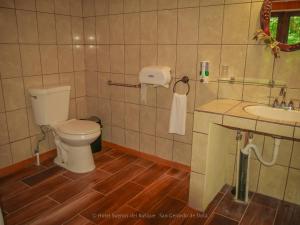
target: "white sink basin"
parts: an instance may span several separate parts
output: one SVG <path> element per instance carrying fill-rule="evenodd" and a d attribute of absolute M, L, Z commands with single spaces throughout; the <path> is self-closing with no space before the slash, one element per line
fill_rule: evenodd
<path fill-rule="evenodd" d="M 250 114 L 268 119 L 284 121 L 291 122 L 300 122 L 300 111 L 293 110 L 289 110 L 274 108 L 267 106 L 248 106 L 244 108 L 245 111 Z"/>

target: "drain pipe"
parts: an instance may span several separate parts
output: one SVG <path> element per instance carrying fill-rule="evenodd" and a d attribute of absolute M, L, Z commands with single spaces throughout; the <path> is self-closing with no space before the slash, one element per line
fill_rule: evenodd
<path fill-rule="evenodd" d="M 40 143 L 45 140 L 46 136 L 46 134 L 47 126 L 42 126 L 44 125 L 40 126 L 40 129 L 42 133 L 42 137 L 37 141 L 36 147 L 34 151 L 34 153 L 36 157 L 36 165 L 39 166 L 40 166 L 40 153 L 39 146 L 40 148 Z"/>

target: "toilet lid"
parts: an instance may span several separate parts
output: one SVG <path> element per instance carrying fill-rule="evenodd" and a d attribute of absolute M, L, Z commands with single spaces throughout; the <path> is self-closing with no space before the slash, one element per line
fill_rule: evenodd
<path fill-rule="evenodd" d="M 95 122 L 84 120 L 74 120 L 76 119 L 68 121 L 67 122 L 60 125 L 57 129 L 61 132 L 68 134 L 89 134 L 94 133 L 100 131 L 100 126 Z"/>

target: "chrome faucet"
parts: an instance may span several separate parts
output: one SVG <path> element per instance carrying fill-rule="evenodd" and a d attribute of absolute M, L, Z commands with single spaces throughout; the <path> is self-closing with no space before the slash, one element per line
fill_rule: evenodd
<path fill-rule="evenodd" d="M 282 97 L 282 102 L 281 100 L 280 104 L 278 98 L 275 98 L 273 103 L 272 106 L 272 107 L 276 108 L 280 108 L 288 110 L 294 110 L 295 108 L 295 106 L 293 100 L 290 100 L 288 104 L 287 105 L 286 100 L 287 89 L 286 87 L 282 87 L 280 90 L 279 97 Z"/>
<path fill-rule="evenodd" d="M 289 108 L 287 109 L 294 110 L 295 110 L 295 108 L 293 100 L 290 100 L 287 107 Z"/>
<path fill-rule="evenodd" d="M 280 106 L 281 108 L 285 108 L 286 106 L 286 97 L 287 89 L 284 87 L 282 87 L 280 91 L 279 96 L 283 97 L 282 98 L 282 102 L 281 100 Z"/>

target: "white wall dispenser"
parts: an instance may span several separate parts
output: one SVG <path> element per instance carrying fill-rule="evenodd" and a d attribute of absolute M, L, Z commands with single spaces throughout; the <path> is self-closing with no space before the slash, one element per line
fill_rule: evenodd
<path fill-rule="evenodd" d="M 149 66 L 142 68 L 142 69 L 139 74 L 139 81 L 141 85 L 141 99 L 143 103 L 146 103 L 147 93 L 147 85 L 151 85 L 155 87 L 162 86 L 169 89 L 169 85 L 171 80 L 171 68 L 167 66 Z"/>

